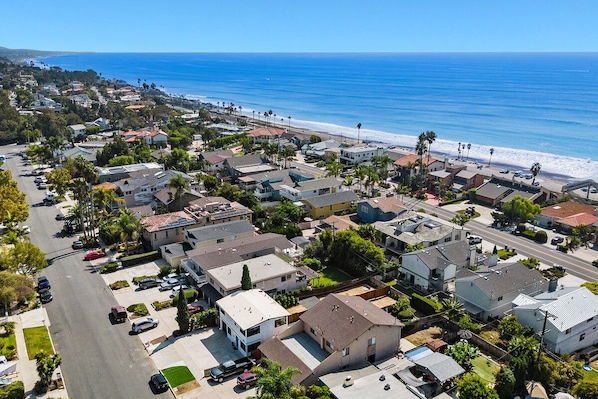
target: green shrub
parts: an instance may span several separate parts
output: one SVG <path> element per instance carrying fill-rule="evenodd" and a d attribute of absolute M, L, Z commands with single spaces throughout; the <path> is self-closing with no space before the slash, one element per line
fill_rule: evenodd
<path fill-rule="evenodd" d="M 113 290 L 117 290 L 123 288 L 129 287 L 130 286 L 127 280 L 119 280 L 115 282 L 110 284 L 109 287 Z"/>
<path fill-rule="evenodd" d="M 11 321 L 8 321 L 0 323 L 0 327 L 3 328 L 4 328 L 5 334 L 9 335 L 14 333 L 16 323 Z"/>
<path fill-rule="evenodd" d="M 24 385 L 22 381 L 15 381 L 5 386 L 0 388 L 0 399 L 21 399 L 25 398 Z"/>
<path fill-rule="evenodd" d="M 548 237 L 546 231 L 542 230 L 539 230 L 535 235 L 534 240 L 539 243 L 546 243 L 548 239 Z"/>
<path fill-rule="evenodd" d="M 190 331 L 196 330 L 202 328 L 206 326 L 210 327 L 212 326 L 216 326 L 217 316 L 218 316 L 218 312 L 215 308 L 211 308 L 191 316 L 190 321 Z"/>
<path fill-rule="evenodd" d="M 172 307 L 172 301 L 170 300 L 166 301 L 161 301 L 163 302 L 158 301 L 154 301 L 152 304 L 152 305 L 156 311 L 158 311 L 167 308 Z"/>
<path fill-rule="evenodd" d="M 456 323 L 461 329 L 465 330 L 469 330 L 477 334 L 481 331 L 481 325 L 477 323 L 471 321 L 470 317 L 467 315 L 465 315 L 461 317 L 461 319 Z"/>
<path fill-rule="evenodd" d="M 184 296 L 188 303 L 193 302 L 198 298 L 199 294 L 197 290 L 191 290 L 185 290 L 184 292 Z M 178 295 L 175 295 L 173 299 L 172 300 L 172 306 L 176 306 L 178 302 Z"/>
<path fill-rule="evenodd" d="M 402 321 L 410 320 L 413 319 L 414 315 L 414 313 L 409 309 L 405 309 L 407 310 L 400 311 L 398 314 L 398 318 Z"/>
<path fill-rule="evenodd" d="M 148 262 L 159 259 L 160 255 L 158 251 L 153 251 L 145 253 L 135 255 L 125 256 L 120 258 L 123 267 L 127 267 Z"/>
<path fill-rule="evenodd" d="M 145 316 L 150 313 L 149 312 L 145 304 L 141 303 L 137 303 L 139 304 L 134 304 L 127 307 L 127 311 L 132 313 L 138 316 Z"/>
<path fill-rule="evenodd" d="M 565 245 L 558 245 L 556 249 L 561 252 L 566 253 L 568 252 L 568 247 Z"/>
<path fill-rule="evenodd" d="M 525 230 L 527 231 L 523 231 L 521 235 L 529 239 L 535 240 L 536 232 L 534 232 L 530 230 Z"/>
<path fill-rule="evenodd" d="M 296 292 L 288 292 L 283 294 L 279 294 L 274 297 L 275 301 L 280 304 L 283 308 L 287 309 L 294 306 L 298 304 L 299 302 L 298 295 L 297 297 Z"/>
<path fill-rule="evenodd" d="M 416 293 L 414 293 L 411 300 L 411 304 L 413 308 L 426 314 L 429 315 L 436 313 L 441 310 L 442 306 L 441 304 L 431 299 L 425 297 Z"/>
<path fill-rule="evenodd" d="M 111 262 L 105 265 L 100 268 L 100 273 L 103 274 L 115 272 L 119 267 L 118 263 L 116 262 Z"/>
<path fill-rule="evenodd" d="M 172 272 L 172 268 L 169 266 L 162 266 L 158 274 L 158 278 L 162 278 L 166 276 Z"/>

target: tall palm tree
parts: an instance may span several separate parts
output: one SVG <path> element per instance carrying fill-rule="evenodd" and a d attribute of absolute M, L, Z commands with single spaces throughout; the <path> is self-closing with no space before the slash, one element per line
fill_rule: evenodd
<path fill-rule="evenodd" d="M 174 189 L 176 197 L 178 197 L 179 201 L 179 209 L 177 210 L 182 210 L 182 196 L 183 192 L 189 188 L 189 181 L 182 176 L 182 174 L 178 174 L 177 176 L 171 178 L 166 185 L 166 187 Z"/>
<path fill-rule="evenodd" d="M 536 177 L 539 173 L 540 172 L 542 167 L 540 163 L 538 162 L 534 162 L 530 168 L 530 172 L 532 173 L 533 177 L 532 185 L 534 184 Z"/>
<path fill-rule="evenodd" d="M 120 215 L 116 220 L 116 224 L 117 228 L 120 233 L 121 242 L 125 244 L 126 252 L 127 256 L 129 253 L 129 245 L 126 244 L 130 241 L 133 240 L 137 241 L 139 237 L 139 232 L 141 228 L 141 224 L 138 218 L 129 209 L 125 208 L 120 210 Z"/>
<path fill-rule="evenodd" d="M 92 195 L 94 199 L 94 203 L 99 205 L 100 209 L 100 212 L 102 216 L 102 220 L 106 218 L 108 214 L 108 209 L 112 210 L 112 206 L 116 203 L 120 203 L 121 204 L 125 202 L 114 190 L 100 187 L 99 187 L 92 190 Z"/>
<path fill-rule="evenodd" d="M 361 122 L 360 124 L 359 122 L 357 125 L 358 133 L 357 141 L 358 145 L 360 141 L 360 130 L 362 126 Z"/>
<path fill-rule="evenodd" d="M 431 153 L 431 147 L 432 143 L 436 140 L 436 133 L 432 131 L 426 131 L 425 134 L 426 140 L 428 143 L 428 165 Z"/>
<path fill-rule="evenodd" d="M 458 156 L 457 160 L 460 160 L 461 156 L 461 142 L 459 142 L 458 145 Z"/>
<path fill-rule="evenodd" d="M 292 159 L 295 155 L 295 151 L 292 148 L 288 147 L 283 147 L 281 154 L 284 160 L 285 164 L 285 168 L 289 167 L 288 166 L 288 161 Z"/>
<path fill-rule="evenodd" d="M 426 132 L 422 133 L 418 136 L 418 141 L 415 148 L 416 153 L 419 157 L 420 171 L 419 171 L 421 188 L 423 187 L 424 173 L 425 168 L 424 167 L 423 161 L 423 157 L 427 150 L 426 142 L 427 142 L 426 136 Z"/>
<path fill-rule="evenodd" d="M 367 173 L 366 169 L 364 165 L 358 165 L 354 170 L 354 176 L 358 179 L 359 183 L 359 191 L 361 192 L 362 183 L 367 174 Z"/>
<path fill-rule="evenodd" d="M 489 153 L 490 151 L 490 156 L 488 164 L 489 167 L 491 163 L 491 159 L 494 152 L 495 151 L 494 148 L 490 148 Z"/>
<path fill-rule="evenodd" d="M 84 180 L 80 179 L 77 179 L 73 181 L 71 188 L 74 198 L 77 201 L 79 210 L 79 223 L 83 230 L 83 234 L 86 239 L 87 233 L 85 228 L 85 216 L 87 193 L 87 186 Z"/>
<path fill-rule="evenodd" d="M 292 367 L 283 368 L 279 363 L 264 358 L 261 365 L 253 368 L 252 371 L 257 374 L 258 378 L 256 394 L 256 398 L 261 399 L 291 399 L 291 379 L 293 375 L 300 372 L 299 369 Z"/>
<path fill-rule="evenodd" d="M 342 168 L 342 165 L 335 161 L 333 161 L 326 164 L 326 168 L 327 172 L 326 176 L 329 177 L 331 176 L 338 177 Z"/>
<path fill-rule="evenodd" d="M 467 145 L 467 149 L 468 149 L 466 161 L 468 161 L 469 156 L 469 152 L 471 148 L 472 145 L 469 143 Z"/>
<path fill-rule="evenodd" d="M 286 117 L 288 118 L 289 127 L 289 131 L 291 127 L 291 116 Z"/>

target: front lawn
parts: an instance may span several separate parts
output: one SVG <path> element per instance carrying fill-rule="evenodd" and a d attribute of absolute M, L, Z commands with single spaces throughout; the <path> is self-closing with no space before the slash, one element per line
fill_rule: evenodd
<path fill-rule="evenodd" d="M 472 361 L 473 367 L 473 371 L 483 379 L 491 384 L 495 384 L 495 373 L 499 370 L 499 366 L 497 364 L 483 356 L 479 356 Z"/>
<path fill-rule="evenodd" d="M 11 334 L 4 333 L 0 335 L 0 355 L 5 356 L 9 361 L 15 358 L 17 354 L 16 347 L 17 347 L 16 342 L 16 338 L 13 330 Z"/>
<path fill-rule="evenodd" d="M 175 388 L 179 386 L 189 382 L 195 380 L 195 378 L 188 368 L 189 367 L 183 366 L 174 366 L 161 370 L 163 374 L 172 388 Z"/>
<path fill-rule="evenodd" d="M 326 268 L 318 272 L 321 277 L 311 280 L 311 283 L 314 288 L 319 287 L 324 287 L 334 285 L 344 281 L 351 280 L 349 279 L 353 278 L 343 271 L 332 267 L 326 267 Z"/>
<path fill-rule="evenodd" d="M 41 351 L 49 355 L 53 355 L 54 351 L 52 345 L 48 330 L 46 326 L 42 326 L 40 327 L 24 328 L 23 331 L 27 349 L 29 360 L 33 360 L 35 357 L 35 355 Z"/>

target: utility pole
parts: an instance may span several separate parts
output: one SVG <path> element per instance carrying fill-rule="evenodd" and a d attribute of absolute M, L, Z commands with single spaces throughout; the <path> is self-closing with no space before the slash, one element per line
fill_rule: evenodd
<path fill-rule="evenodd" d="M 540 343 L 537 356 L 536 364 L 539 365 L 541 353 L 542 353 L 542 349 L 544 340 L 544 336 L 546 332 L 546 328 L 547 322 L 548 317 L 556 318 L 556 316 L 549 313 L 548 311 L 544 310 L 544 318 L 541 336 Z M 543 312 L 541 311 L 543 310 L 539 309 L 537 310 Z"/>

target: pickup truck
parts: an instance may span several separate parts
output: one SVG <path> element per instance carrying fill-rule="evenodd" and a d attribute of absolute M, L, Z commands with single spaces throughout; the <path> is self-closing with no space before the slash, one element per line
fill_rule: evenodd
<path fill-rule="evenodd" d="M 248 369 L 249 369 L 255 365 L 255 360 L 248 357 L 244 357 L 233 361 L 227 361 L 215 367 L 210 370 L 210 375 L 212 379 L 219 382 L 223 382 L 225 378 L 238 374 Z"/>

